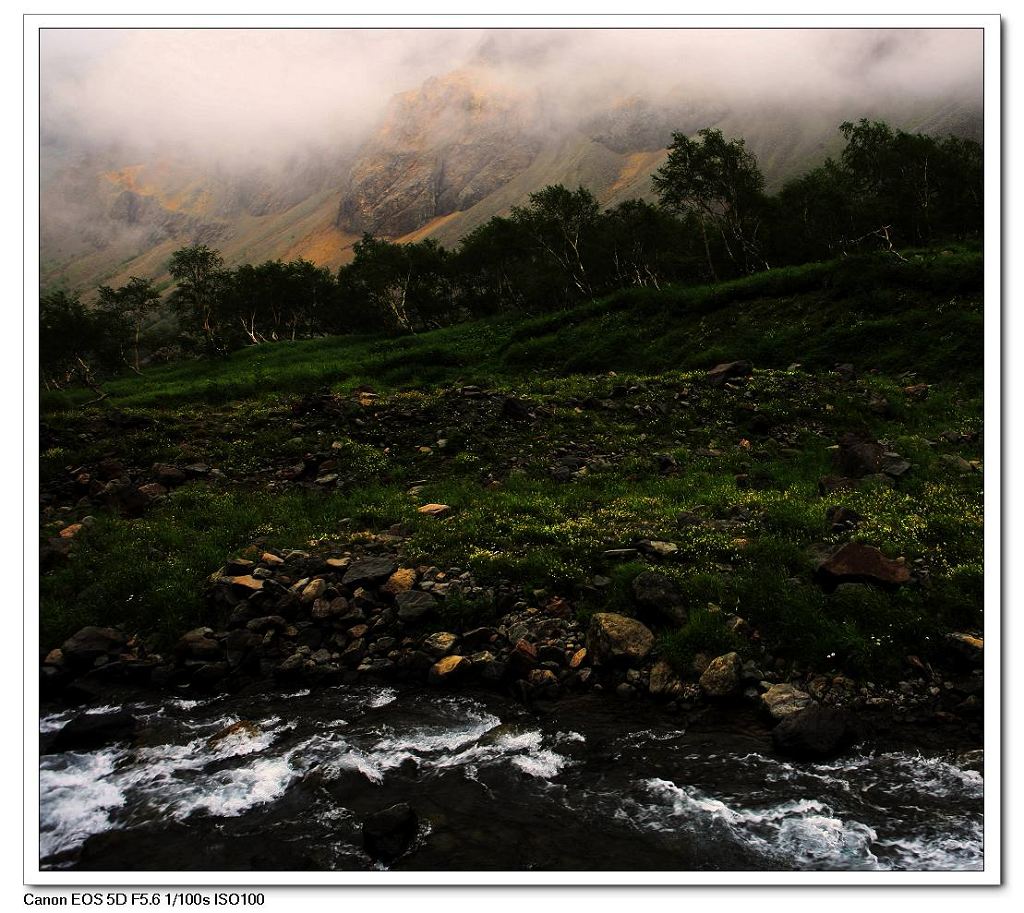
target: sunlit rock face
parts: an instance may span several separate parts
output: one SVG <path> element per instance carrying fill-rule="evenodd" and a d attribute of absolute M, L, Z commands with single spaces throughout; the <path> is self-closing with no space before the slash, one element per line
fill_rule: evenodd
<path fill-rule="evenodd" d="M 367 231 L 399 237 L 421 228 L 434 219 L 467 209 L 504 185 L 530 165 L 540 147 L 534 115 L 521 95 L 489 83 L 480 70 L 466 69 L 428 80 L 418 89 L 394 97 L 377 131 L 360 151 L 352 169 L 349 190 L 343 198 L 338 213 L 338 227 L 351 232 Z"/>

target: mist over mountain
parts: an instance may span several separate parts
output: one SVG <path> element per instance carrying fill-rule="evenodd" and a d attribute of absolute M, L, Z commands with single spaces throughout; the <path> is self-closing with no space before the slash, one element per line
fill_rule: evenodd
<path fill-rule="evenodd" d="M 392 239 L 434 237 L 447 245 L 547 184 L 586 185 L 604 205 L 651 195 L 650 175 L 661 163 L 673 131 L 690 133 L 709 125 L 746 138 L 772 186 L 837 150 L 839 122 L 864 116 L 885 119 L 906 129 L 981 137 L 981 32 L 968 30 L 108 30 L 43 30 L 41 67 L 41 283 L 85 289 L 136 275 L 161 279 L 171 250 L 196 241 L 220 248 L 229 264 L 299 256 L 334 267 L 350 259 L 352 243 L 366 230 Z"/>

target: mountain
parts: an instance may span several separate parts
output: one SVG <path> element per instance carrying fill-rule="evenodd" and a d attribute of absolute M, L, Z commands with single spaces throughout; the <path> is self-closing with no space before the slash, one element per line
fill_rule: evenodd
<path fill-rule="evenodd" d="M 655 101 L 633 95 L 606 99 L 577 114 L 566 114 L 538 92 L 504 84 L 484 61 L 438 76 L 392 98 L 368 137 L 345 148 L 294 149 L 287 163 L 233 166 L 205 164 L 182 148 L 141 153 L 44 136 L 41 151 L 41 286 L 63 285 L 90 293 L 98 284 L 122 284 L 131 274 L 167 281 L 165 266 L 173 249 L 195 242 L 219 248 L 228 264 L 303 257 L 334 269 L 351 259 L 351 245 L 365 232 L 404 241 L 432 237 L 448 247 L 487 220 L 527 201 L 529 194 L 551 183 L 588 187 L 605 207 L 636 197 L 651 198 L 650 175 L 662 164 L 673 131 L 691 134 L 708 125 L 746 139 L 765 173 L 769 190 L 839 150 L 838 123 L 863 116 L 881 118 L 910 130 L 980 137 L 981 115 L 977 105 L 954 99 L 942 103 L 892 99 L 858 111 L 841 101 L 811 110 L 789 105 L 727 104 L 676 88 Z"/>

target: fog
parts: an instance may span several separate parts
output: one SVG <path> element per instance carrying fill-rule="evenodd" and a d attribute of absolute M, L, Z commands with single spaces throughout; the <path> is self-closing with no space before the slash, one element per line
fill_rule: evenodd
<path fill-rule="evenodd" d="M 656 101 L 667 95 L 739 107 L 769 103 L 833 108 L 848 100 L 862 107 L 877 98 L 951 98 L 980 104 L 982 76 L 981 30 L 687 30 L 312 30 L 178 29 L 158 30 L 44 29 L 41 38 L 41 114 L 44 139 L 74 144 L 120 144 L 136 150 L 172 150 L 229 164 L 259 157 L 263 162 L 311 150 L 348 150 L 367 136 L 393 94 L 418 87 L 428 77 L 475 66 L 507 90 L 521 93 L 556 122 L 575 123 L 618 99 L 638 95 Z"/>

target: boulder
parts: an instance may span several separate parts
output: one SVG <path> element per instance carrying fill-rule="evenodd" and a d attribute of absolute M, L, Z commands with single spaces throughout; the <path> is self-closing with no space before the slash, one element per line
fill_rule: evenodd
<path fill-rule="evenodd" d="M 642 607 L 654 613 L 660 619 L 666 622 L 681 625 L 687 623 L 688 613 L 684 605 L 684 597 L 680 587 L 672 578 L 656 571 L 644 571 L 633 579 L 632 588 L 635 600 Z"/>
<path fill-rule="evenodd" d="M 455 634 L 448 632 L 437 632 L 424 639 L 423 646 L 424 651 L 433 656 L 442 657 L 451 652 L 459 638 Z"/>
<path fill-rule="evenodd" d="M 398 593 L 395 597 L 395 602 L 398 608 L 398 618 L 405 623 L 415 621 L 431 613 L 436 608 L 437 600 L 429 593 L 418 590 L 406 590 Z"/>
<path fill-rule="evenodd" d="M 855 736 L 851 718 L 848 712 L 831 707 L 811 706 L 787 715 L 772 731 L 772 738 L 775 749 L 781 753 L 804 759 L 820 759 L 830 757 L 850 744 Z"/>
<path fill-rule="evenodd" d="M 174 651 L 178 658 L 184 660 L 211 660 L 215 661 L 220 658 L 222 651 L 221 644 L 212 637 L 213 631 L 209 628 L 196 628 L 183 635 L 179 640 Z"/>
<path fill-rule="evenodd" d="M 427 680 L 432 684 L 437 685 L 450 683 L 466 672 L 471 664 L 465 656 L 457 655 L 450 655 L 444 657 L 430 667 Z"/>
<path fill-rule="evenodd" d="M 739 690 L 741 682 L 742 666 L 737 652 L 731 652 L 712 659 L 700 677 L 699 684 L 702 690 L 710 697 L 723 698 L 735 695 Z"/>
<path fill-rule="evenodd" d="M 879 473 L 882 467 L 885 449 L 881 443 L 865 436 L 851 433 L 842 436 L 838 443 L 838 448 L 833 457 L 834 464 L 844 476 L 858 478 L 866 475 Z"/>
<path fill-rule="evenodd" d="M 946 641 L 950 651 L 957 660 L 973 668 L 982 668 L 984 664 L 983 643 L 982 637 L 960 632 L 953 632 L 946 635 Z"/>
<path fill-rule="evenodd" d="M 138 723 L 135 717 L 127 711 L 121 710 L 111 713 L 82 713 L 72 719 L 57 733 L 49 747 L 50 752 L 81 751 L 89 751 L 115 742 L 129 740 L 134 736 Z"/>
<path fill-rule="evenodd" d="M 387 580 L 396 571 L 396 565 L 394 561 L 384 558 L 370 558 L 358 559 L 350 564 L 341 582 L 348 586 L 375 585 Z"/>
<path fill-rule="evenodd" d="M 62 645 L 62 653 L 70 665 L 91 666 L 97 658 L 119 655 L 126 645 L 127 638 L 121 631 L 108 627 L 86 626 L 77 632 Z"/>
<path fill-rule="evenodd" d="M 596 613 L 591 619 L 587 634 L 587 649 L 598 662 L 619 662 L 632 663 L 642 661 L 650 652 L 654 643 L 654 636 L 648 628 L 637 620 L 613 613 Z"/>
<path fill-rule="evenodd" d="M 400 803 L 377 812 L 366 819 L 363 823 L 362 832 L 364 848 L 372 860 L 387 863 L 393 861 L 407 851 L 415 839 L 418 831 L 418 818 L 414 810 L 406 803 Z"/>
<path fill-rule="evenodd" d="M 435 517 L 443 516 L 451 512 L 451 506 L 438 503 L 429 503 L 418 508 L 418 512 L 425 515 Z"/>
<path fill-rule="evenodd" d="M 881 587 L 894 588 L 909 582 L 911 578 L 910 571 L 902 559 L 893 560 L 885 557 L 879 549 L 859 543 L 847 543 L 834 552 L 818 566 L 816 574 L 818 580 L 830 593 L 840 583 L 869 583 Z"/>
<path fill-rule="evenodd" d="M 780 721 L 792 714 L 817 705 L 816 701 L 808 694 L 787 683 L 772 685 L 761 697 L 761 701 L 775 721 Z"/>
<path fill-rule="evenodd" d="M 719 364 L 707 372 L 706 378 L 713 387 L 723 387 L 727 381 L 734 378 L 750 376 L 752 372 L 752 364 L 748 361 L 735 361 Z"/>
<path fill-rule="evenodd" d="M 649 691 L 653 696 L 662 697 L 675 697 L 682 691 L 682 685 L 672 668 L 667 662 L 660 660 L 652 667 L 649 678 Z"/>

